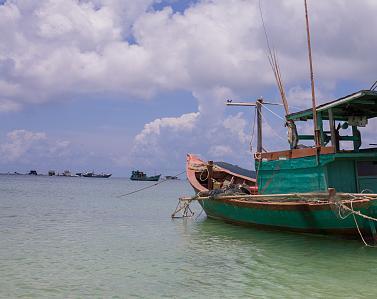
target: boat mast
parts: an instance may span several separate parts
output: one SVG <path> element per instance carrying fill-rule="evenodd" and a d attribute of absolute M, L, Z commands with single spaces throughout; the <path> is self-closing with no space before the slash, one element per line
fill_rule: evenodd
<path fill-rule="evenodd" d="M 262 153 L 263 149 L 262 130 L 262 117 L 263 119 L 262 112 L 262 106 L 265 105 L 279 105 L 276 103 L 266 102 L 262 99 L 264 98 L 258 98 L 255 103 L 251 102 L 233 102 L 229 99 L 226 103 L 227 106 L 244 106 L 255 107 L 256 111 L 257 123 L 257 153 Z"/>
<path fill-rule="evenodd" d="M 320 140 L 320 130 L 318 126 L 317 112 L 316 109 L 315 89 L 314 82 L 313 65 L 312 61 L 311 44 L 310 36 L 309 21 L 307 4 L 307 0 L 304 0 L 305 7 L 306 27 L 307 35 L 308 53 L 310 69 L 311 86 L 312 102 L 313 115 L 314 129 L 314 137 L 315 145 L 318 149 L 319 148 L 321 143 Z"/>
<path fill-rule="evenodd" d="M 257 152 L 260 153 L 263 151 L 262 136 L 262 112 L 263 98 L 259 98 L 261 99 L 257 99 L 256 104 L 257 122 Z"/>

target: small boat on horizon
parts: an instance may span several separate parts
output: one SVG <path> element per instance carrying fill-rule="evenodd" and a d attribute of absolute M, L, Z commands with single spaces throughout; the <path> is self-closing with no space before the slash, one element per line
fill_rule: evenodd
<path fill-rule="evenodd" d="M 153 176 L 147 176 L 144 172 L 137 170 L 136 171 L 132 171 L 132 173 L 130 179 L 134 181 L 158 181 L 160 178 L 161 174 Z"/>
<path fill-rule="evenodd" d="M 82 177 L 97 178 L 108 178 L 113 174 L 107 174 L 103 173 L 99 174 L 95 174 L 94 172 L 87 172 L 81 175 Z"/>

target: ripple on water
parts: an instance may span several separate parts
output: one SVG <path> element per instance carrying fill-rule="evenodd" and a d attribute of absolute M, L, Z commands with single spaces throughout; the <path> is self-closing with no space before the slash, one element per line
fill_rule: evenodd
<path fill-rule="evenodd" d="M 206 297 L 210 298 L 299 297 L 321 298 L 352 297 L 371 297 L 375 295 L 374 278 L 377 274 L 375 263 L 377 253 L 375 249 L 365 248 L 359 241 L 350 241 L 329 237 L 266 231 L 235 226 L 208 219 L 203 215 L 197 219 L 171 220 L 170 216 L 178 197 L 192 192 L 186 181 L 171 182 L 159 185 L 151 191 L 138 193 L 125 199 L 118 196 L 147 185 L 122 179 L 96 180 L 37 177 L 4 177 L 0 181 L 0 297 L 50 298 L 103 297 L 136 298 L 175 297 L 179 298 Z M 195 211 L 200 212 L 200 207 L 194 205 Z"/>

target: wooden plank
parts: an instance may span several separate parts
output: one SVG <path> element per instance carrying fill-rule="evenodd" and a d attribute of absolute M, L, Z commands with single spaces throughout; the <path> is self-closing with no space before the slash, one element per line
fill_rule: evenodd
<path fill-rule="evenodd" d="M 280 194 L 258 195 L 231 195 L 217 196 L 213 198 L 220 200 L 228 200 L 247 199 L 254 200 L 252 199 L 259 200 L 267 200 L 265 201 L 276 199 L 274 200 L 283 199 L 305 199 L 303 198 L 310 199 L 320 199 L 327 200 L 331 197 L 332 193 L 322 192 L 315 192 L 311 193 L 296 193 Z M 358 200 L 377 199 L 377 194 L 355 193 L 336 193 L 336 197 L 342 200 L 349 200 L 353 199 Z M 204 197 L 186 198 L 180 198 L 183 200 L 200 200 L 213 199 L 209 196 L 202 196 Z"/>
<path fill-rule="evenodd" d="M 304 148 L 302 149 L 295 149 L 283 151 L 274 152 L 262 153 L 261 155 L 262 159 L 273 160 L 278 160 L 282 158 L 290 159 L 294 158 L 298 158 L 310 156 L 315 156 L 317 152 L 315 148 Z M 329 154 L 334 153 L 334 148 L 332 147 L 321 147 L 320 150 L 320 154 Z"/>

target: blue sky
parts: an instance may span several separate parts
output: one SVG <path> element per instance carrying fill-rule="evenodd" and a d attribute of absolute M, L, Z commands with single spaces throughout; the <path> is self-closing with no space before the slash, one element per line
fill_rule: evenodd
<path fill-rule="evenodd" d="M 140 169 L 153 173 L 174 174 L 183 171 L 186 153 L 194 152 L 208 159 L 223 160 L 250 168 L 253 164 L 249 147 L 251 131 L 252 111 L 244 108 L 225 108 L 225 99 L 254 100 L 260 96 L 279 103 L 277 90 L 265 53 L 265 42 L 259 15 L 258 1 L 230 0 L 175 1 L 131 0 L 37 1 L 0 1 L 0 114 L 0 172 L 16 171 L 25 172 L 32 168 L 44 173 L 50 169 L 80 171 L 90 170 L 111 172 L 118 176 L 128 176 L 132 169 Z M 371 38 L 370 28 L 376 28 L 377 22 L 374 17 L 377 7 L 374 1 L 365 0 L 361 3 L 340 0 L 335 3 L 327 1 L 309 1 L 311 20 L 314 64 L 318 101 L 331 100 L 357 90 L 368 88 L 376 79 L 377 64 L 375 57 L 376 39 Z M 310 106 L 310 94 L 304 22 L 303 0 L 262 1 L 263 11 L 270 38 L 278 53 L 284 81 L 292 111 Z M 272 150 L 287 148 L 285 129 L 280 119 L 266 111 L 265 147 Z M 364 135 L 369 138 L 376 127 L 373 121 Z M 273 107 L 274 112 L 283 116 L 282 107 Z M 311 128 L 305 124 L 303 129 L 307 131 Z"/>

